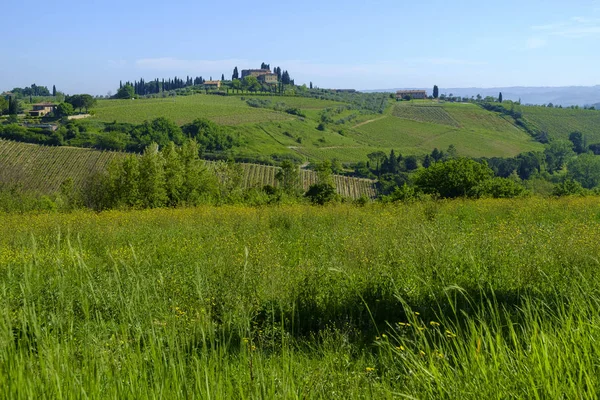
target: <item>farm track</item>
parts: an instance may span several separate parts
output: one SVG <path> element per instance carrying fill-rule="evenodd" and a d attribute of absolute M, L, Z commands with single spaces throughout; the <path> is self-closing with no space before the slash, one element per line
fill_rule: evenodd
<path fill-rule="evenodd" d="M 0 183 L 19 184 L 24 189 L 47 194 L 57 192 L 64 181 L 70 178 L 76 187 L 82 187 L 88 178 L 97 173 L 105 170 L 113 159 L 125 156 L 126 153 L 111 152 L 71 147 L 55 147 L 0 140 Z M 278 167 L 257 164 L 241 163 L 243 173 L 242 181 L 245 188 L 256 187 L 262 187 L 266 185 L 277 186 L 276 175 Z M 352 198 L 357 198 L 364 196 L 372 198 L 376 197 L 376 190 L 375 181 L 370 180 L 336 175 L 334 179 L 339 194 Z M 317 181 L 317 174 L 313 171 L 300 169 L 302 185 L 305 190 Z M 210 161 L 204 161 L 209 165 L 216 162 Z"/>

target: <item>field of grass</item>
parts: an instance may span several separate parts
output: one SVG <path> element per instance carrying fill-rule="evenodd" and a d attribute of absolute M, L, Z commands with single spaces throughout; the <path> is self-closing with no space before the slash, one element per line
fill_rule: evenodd
<path fill-rule="evenodd" d="M 0 215 L 0 397 L 13 399 L 48 398 L 467 398 L 597 398 L 600 393 L 600 314 L 600 280 L 597 256 L 600 252 L 600 200 L 596 198 L 545 200 L 535 198 L 511 201 L 464 201 L 356 208 L 350 206 L 253 208 L 232 207 L 96 213 Z"/>
<path fill-rule="evenodd" d="M 240 97 L 230 97 L 210 95 L 195 95 L 153 99 L 125 100 L 100 100 L 95 110 L 95 119 L 106 122 L 111 122 L 115 121 L 133 123 L 137 124 L 160 117 L 166 117 L 181 125 L 191 122 L 197 118 L 206 118 L 223 125 L 236 125 L 246 123 L 251 123 L 291 119 L 290 115 L 269 110 L 249 107 Z"/>
<path fill-rule="evenodd" d="M 125 155 L 125 153 L 105 152 L 87 149 L 68 147 L 51 147 L 0 140 L 0 183 L 17 184 L 25 190 L 48 194 L 56 192 L 60 189 L 62 183 L 71 178 L 76 187 L 82 187 L 91 176 L 98 172 L 104 171 L 113 159 Z M 275 175 L 279 168 L 263 165 L 242 163 L 242 181 L 245 188 L 256 187 L 262 187 L 266 185 L 277 186 Z M 338 194 L 352 198 L 357 198 L 364 196 L 372 198 L 376 195 L 374 182 L 369 180 L 339 176 L 334 176 Z M 316 173 L 312 171 L 301 171 L 303 188 L 307 189 L 311 184 L 316 183 Z"/>
<path fill-rule="evenodd" d="M 570 109 L 565 109 L 527 106 L 519 109 L 522 113 L 524 118 L 530 122 L 541 131 L 547 132 L 551 138 L 558 138 L 568 140 L 570 133 L 578 131 L 585 135 L 589 144 L 600 142 L 600 111 L 596 110 Z"/>
<path fill-rule="evenodd" d="M 436 147 L 444 151 L 451 143 L 456 147 L 460 155 L 473 157 L 488 156 L 514 156 L 522 152 L 542 149 L 542 145 L 533 141 L 526 133 L 513 127 L 501 132 L 483 129 L 457 128 L 446 125 L 414 121 L 391 116 L 387 116 L 357 128 L 358 135 L 350 134 L 349 137 L 374 147 L 387 148 L 393 148 L 403 154 L 422 154 L 429 153 Z M 457 113 L 451 115 L 463 117 L 463 114 Z"/>
<path fill-rule="evenodd" d="M 195 95 L 152 99 L 124 100 L 100 100 L 95 110 L 97 120 L 108 122 L 118 121 L 138 124 L 146 120 L 151 120 L 158 117 L 167 117 L 179 125 L 191 122 L 197 118 L 206 118 L 223 125 L 236 125 L 250 123 L 289 120 L 293 118 L 291 115 L 266 109 L 250 107 L 240 96 Z M 270 100 L 274 103 L 283 102 L 288 106 L 312 110 L 335 106 L 341 104 L 331 101 L 319 100 L 297 97 L 270 97 L 260 96 L 261 100 Z M 244 96 L 246 100 L 252 96 Z"/>

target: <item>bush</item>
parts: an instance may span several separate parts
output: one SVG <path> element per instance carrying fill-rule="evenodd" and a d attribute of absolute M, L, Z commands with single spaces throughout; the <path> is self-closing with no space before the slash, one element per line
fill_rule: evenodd
<path fill-rule="evenodd" d="M 564 196 L 581 195 L 585 195 L 585 190 L 579 182 L 574 181 L 570 179 L 567 179 L 560 183 L 554 186 L 552 193 L 554 196 L 558 196 L 560 197 Z"/>
<path fill-rule="evenodd" d="M 332 184 L 328 183 L 318 183 L 310 186 L 308 190 L 304 195 L 314 204 L 323 205 L 332 201 L 336 200 L 338 196 L 335 188 Z"/>
<path fill-rule="evenodd" d="M 484 181 L 477 186 L 474 190 L 477 197 L 507 198 L 512 198 L 524 195 L 526 193 L 526 189 L 519 183 L 507 178 L 496 177 L 485 181 Z"/>
<path fill-rule="evenodd" d="M 444 198 L 467 197 L 476 197 L 478 193 L 476 189 L 479 185 L 493 177 L 493 171 L 484 163 L 480 163 L 470 159 L 464 158 L 459 158 L 440 163 L 436 163 L 427 168 L 417 172 L 415 180 L 416 185 L 427 194 L 436 194 Z"/>

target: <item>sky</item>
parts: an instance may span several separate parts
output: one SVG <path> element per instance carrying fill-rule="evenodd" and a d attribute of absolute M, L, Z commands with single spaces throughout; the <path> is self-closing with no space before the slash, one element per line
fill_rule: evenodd
<path fill-rule="evenodd" d="M 499 1 L 449 0 L 318 0 L 259 2 L 231 0 L 227 2 L 145 0 L 141 1 L 88 0 L 72 1 L 55 0 L 33 6 L 22 2 L 5 2 L 1 8 L 4 38 L 0 43 L 0 91 L 37 84 L 52 87 L 69 94 L 84 93 L 103 95 L 117 92 L 119 81 L 192 76 L 220 78 L 222 73 L 230 79 L 233 68 L 258 68 L 262 61 L 289 71 L 297 84 L 313 82 L 317 87 L 367 89 L 449 87 L 566 86 L 590 86 L 600 84 L 600 0 L 505 0 Z"/>

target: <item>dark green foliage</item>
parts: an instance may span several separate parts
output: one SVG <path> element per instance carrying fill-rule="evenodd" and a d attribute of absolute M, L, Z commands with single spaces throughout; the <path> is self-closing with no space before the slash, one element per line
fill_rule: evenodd
<path fill-rule="evenodd" d="M 501 92 L 500 91 L 498 98 L 498 102 L 501 103 L 503 102 L 503 96 Z"/>
<path fill-rule="evenodd" d="M 134 91 L 134 87 L 128 84 L 126 84 L 119 89 L 115 97 L 118 99 L 130 99 L 134 97 L 135 95 Z"/>
<path fill-rule="evenodd" d="M 569 136 L 569 141 L 571 141 L 573 145 L 573 149 L 577 154 L 581 154 L 586 152 L 587 150 L 586 141 L 585 137 L 581 132 L 575 131 L 576 132 L 572 132 Z"/>
<path fill-rule="evenodd" d="M 74 109 L 73 105 L 67 102 L 64 102 L 59 104 L 56 108 L 55 112 L 55 116 L 61 118 L 61 117 L 65 117 L 73 114 L 74 113 Z"/>
<path fill-rule="evenodd" d="M 552 193 L 555 196 L 560 196 L 558 197 L 564 196 L 581 195 L 585 195 L 585 190 L 579 182 L 569 179 L 567 179 L 562 182 L 554 186 Z"/>
<path fill-rule="evenodd" d="M 313 204 L 323 205 L 330 202 L 335 200 L 338 196 L 334 185 L 330 183 L 318 183 L 311 185 L 305 195 Z"/>
<path fill-rule="evenodd" d="M 234 80 L 238 80 L 239 78 L 239 74 L 237 66 L 236 66 L 233 71 L 232 77 L 232 81 Z"/>
<path fill-rule="evenodd" d="M 457 158 L 441 163 L 436 163 L 426 169 L 419 170 L 415 178 L 415 184 L 425 193 L 438 195 L 443 198 L 466 197 L 471 197 L 479 195 L 476 190 L 477 186 L 493 177 L 493 171 L 485 164 L 466 158 Z"/>
<path fill-rule="evenodd" d="M 519 183 L 509 178 L 493 177 L 495 178 L 485 180 L 475 187 L 474 192 L 476 197 L 508 198 L 512 198 L 524 195 L 526 193 L 526 189 Z"/>
<path fill-rule="evenodd" d="M 9 102 L 6 98 L 2 97 L 0 97 L 0 115 L 8 114 L 9 108 Z"/>
<path fill-rule="evenodd" d="M 439 97 L 439 89 L 437 85 L 434 85 L 433 90 L 433 97 L 434 99 L 438 99 Z"/>
<path fill-rule="evenodd" d="M 572 143 L 568 141 L 562 140 L 555 140 L 546 147 L 545 152 L 544 150 L 546 165 L 548 172 L 553 173 L 562 170 L 563 168 L 570 159 L 575 156 Z"/>
<path fill-rule="evenodd" d="M 138 126 L 131 132 L 131 136 L 135 144 L 130 145 L 130 149 L 136 151 L 142 151 L 153 142 L 158 144 L 160 148 L 165 147 L 171 141 L 178 145 L 183 143 L 184 137 L 182 129 L 166 118 L 160 117 L 150 122 L 146 121 L 142 124 Z"/>
<path fill-rule="evenodd" d="M 184 134 L 198 142 L 204 151 L 212 152 L 219 151 L 223 151 L 229 149 L 238 144 L 237 138 L 226 132 L 220 127 L 211 121 L 201 118 L 200 118 L 189 124 L 184 125 L 182 129 Z"/>
<path fill-rule="evenodd" d="M 585 189 L 591 189 L 600 185 L 600 157 L 590 153 L 582 154 L 568 162 L 568 174 L 569 178 L 580 183 Z"/>

